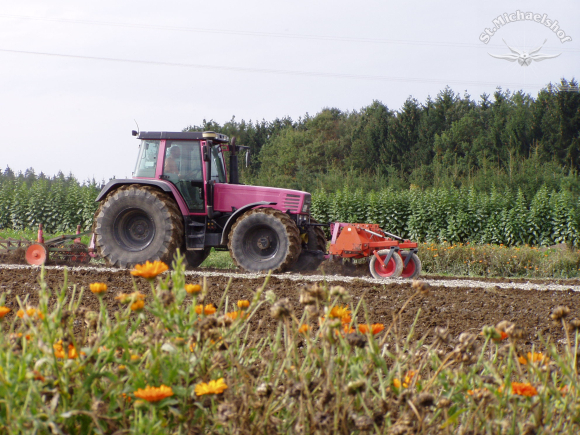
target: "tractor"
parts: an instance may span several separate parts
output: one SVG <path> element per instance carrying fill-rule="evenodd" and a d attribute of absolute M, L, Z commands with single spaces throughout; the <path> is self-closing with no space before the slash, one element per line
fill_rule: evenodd
<path fill-rule="evenodd" d="M 249 147 L 239 146 L 225 135 L 211 131 L 197 132 L 138 132 L 131 132 L 140 142 L 136 166 L 131 179 L 113 179 L 104 186 L 96 200 L 100 203 L 94 218 L 93 230 L 97 251 L 110 265 L 125 268 L 147 261 L 159 260 L 170 264 L 178 248 L 183 253 L 190 268 L 198 267 L 207 257 L 212 249 L 229 251 L 236 265 L 247 271 L 303 271 L 316 269 L 324 259 L 326 240 L 324 230 L 310 216 L 311 196 L 308 192 L 278 188 L 246 185 L 239 183 L 238 154 Z M 226 167 L 224 154 L 229 151 L 229 174 Z"/>

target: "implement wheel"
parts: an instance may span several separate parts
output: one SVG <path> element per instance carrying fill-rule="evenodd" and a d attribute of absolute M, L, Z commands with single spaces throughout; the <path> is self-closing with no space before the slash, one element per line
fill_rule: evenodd
<path fill-rule="evenodd" d="M 413 252 L 412 256 L 407 265 L 403 270 L 401 276 L 402 278 L 413 279 L 419 276 L 421 272 L 422 268 L 422 264 L 418 256 Z M 409 252 L 403 252 L 405 253 L 400 253 L 403 262 L 403 266 Z"/>
<path fill-rule="evenodd" d="M 184 231 L 183 218 L 177 205 L 173 199 L 153 187 L 135 184 L 120 187 L 114 192 L 108 195 L 99 208 L 94 220 L 94 232 L 96 236 L 96 242 L 100 254 L 110 265 L 126 268 L 147 261 L 161 260 L 169 266 L 178 247 L 182 246 L 184 238 Z"/>
<path fill-rule="evenodd" d="M 301 246 L 299 230 L 293 220 L 286 214 L 270 208 L 257 208 L 249 211 L 239 218 L 232 228 L 229 237 L 228 247 L 233 260 L 237 266 L 248 271 L 268 271 L 281 272 L 290 268 L 297 260 L 301 252 Z"/>
<path fill-rule="evenodd" d="M 387 264 L 383 267 L 374 255 L 371 255 L 369 265 L 370 271 L 373 277 L 378 279 L 393 278 L 398 278 L 401 274 L 403 270 L 403 262 L 400 256 L 395 251 Z M 384 262 L 389 254 L 390 249 L 378 250 L 378 254 Z"/>
<path fill-rule="evenodd" d="M 44 245 L 39 243 L 34 243 L 29 246 L 26 251 L 25 258 L 28 264 L 33 265 L 40 265 L 45 264 L 48 258 L 48 251 Z"/>

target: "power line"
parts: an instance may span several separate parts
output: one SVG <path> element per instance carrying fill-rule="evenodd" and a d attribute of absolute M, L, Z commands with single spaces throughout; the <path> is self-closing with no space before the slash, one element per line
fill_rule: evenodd
<path fill-rule="evenodd" d="M 399 39 L 359 38 L 335 36 L 284 33 L 268 32 L 243 31 L 208 28 L 198 28 L 174 26 L 113 22 L 76 19 L 50 18 L 16 15 L 0 14 L 0 17 L 41 21 L 108 26 L 143 29 L 148 29 L 181 31 L 199 33 L 220 34 L 241 36 L 262 37 L 329 41 L 382 44 L 389 44 L 412 45 L 474 48 L 505 47 L 500 44 L 495 44 L 485 45 L 481 43 L 444 42 L 430 41 L 418 41 Z M 580 49 L 568 48 L 557 48 L 561 51 L 580 52 Z"/>
<path fill-rule="evenodd" d="M 0 48 L 0 52 L 20 54 L 36 55 L 89 60 L 153 65 L 228 71 L 273 74 L 301 76 L 322 77 L 349 79 L 407 82 L 430 83 L 461 84 L 471 84 L 475 85 L 500 86 L 495 82 L 488 82 L 464 80 L 431 79 L 423 78 L 378 76 L 370 75 L 335 73 L 293 70 L 240 67 L 232 66 L 210 65 L 157 61 L 114 58 L 91 56 L 41 52 L 17 50 L 5 49 Z M 503 83 L 502 86 L 522 86 L 522 83 Z M 526 86 L 530 86 L 539 87 L 544 85 L 533 83 L 527 83 Z"/>

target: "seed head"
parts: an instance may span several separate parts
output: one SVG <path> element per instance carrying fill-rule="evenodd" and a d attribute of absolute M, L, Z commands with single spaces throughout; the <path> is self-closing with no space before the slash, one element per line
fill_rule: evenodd
<path fill-rule="evenodd" d="M 496 325 L 496 329 L 501 332 L 506 332 L 515 326 L 513 323 L 505 320 L 503 320 Z"/>
<path fill-rule="evenodd" d="M 440 398 L 437 404 L 437 408 L 449 408 L 452 404 L 451 400 L 450 400 L 446 398 Z"/>
<path fill-rule="evenodd" d="M 512 339 L 516 340 L 520 340 L 524 338 L 525 338 L 525 330 L 519 327 L 514 327 L 509 333 L 508 331 L 508 336 Z"/>
<path fill-rule="evenodd" d="M 266 398 L 270 396 L 272 392 L 272 386 L 267 383 L 263 383 L 258 386 L 256 390 L 256 394 L 261 397 L 266 397 Z"/>
<path fill-rule="evenodd" d="M 555 321 L 558 321 L 566 317 L 570 312 L 570 311 L 569 307 L 565 306 L 557 306 L 553 311 L 550 317 Z"/>
<path fill-rule="evenodd" d="M 440 327 L 435 327 L 434 330 L 435 335 L 438 343 L 445 344 L 449 342 L 449 332 L 446 328 Z"/>
<path fill-rule="evenodd" d="M 91 409 L 95 414 L 99 415 L 103 415 L 107 413 L 108 407 L 103 401 L 99 400 L 94 400 L 91 405 Z"/>
<path fill-rule="evenodd" d="M 422 281 L 417 280 L 413 280 L 412 287 L 413 288 L 414 288 L 420 292 L 426 297 L 429 293 L 430 285 Z"/>
<path fill-rule="evenodd" d="M 161 292 L 160 297 L 162 303 L 164 307 L 168 307 L 170 305 L 174 302 L 175 298 L 172 292 L 170 291 L 164 290 L 166 291 Z"/>
<path fill-rule="evenodd" d="M 434 405 L 434 397 L 432 394 L 424 392 L 424 393 L 419 394 L 414 401 L 417 406 L 425 408 L 430 407 Z"/>
<path fill-rule="evenodd" d="M 367 339 L 362 335 L 357 333 L 351 333 L 346 335 L 346 339 L 348 344 L 353 347 L 365 348 L 363 347 L 365 347 L 367 343 Z"/>
<path fill-rule="evenodd" d="M 360 379 L 356 381 L 353 381 L 347 384 L 347 392 L 350 394 L 355 394 L 360 391 L 364 389 L 366 383 L 364 380 Z"/>
<path fill-rule="evenodd" d="M 575 318 L 576 319 L 573 319 L 569 322 L 568 327 L 570 332 L 580 331 L 580 320 Z"/>
<path fill-rule="evenodd" d="M 271 308 L 271 315 L 274 319 L 278 320 L 282 320 L 286 317 L 290 317 L 293 312 L 291 304 L 287 298 L 283 298 L 276 302 Z"/>
<path fill-rule="evenodd" d="M 340 286 L 334 286 L 330 288 L 330 293 L 331 297 L 335 297 L 342 300 L 343 301 L 347 301 L 350 297 L 349 293 L 347 291 L 344 287 Z"/>

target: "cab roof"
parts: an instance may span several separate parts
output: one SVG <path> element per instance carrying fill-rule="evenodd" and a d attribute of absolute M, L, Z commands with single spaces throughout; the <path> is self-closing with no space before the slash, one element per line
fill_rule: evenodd
<path fill-rule="evenodd" d="M 215 143 L 225 143 L 229 142 L 229 137 L 223 134 L 211 131 L 199 132 L 164 132 L 142 131 L 138 133 L 138 139 L 157 140 L 211 140 Z"/>

